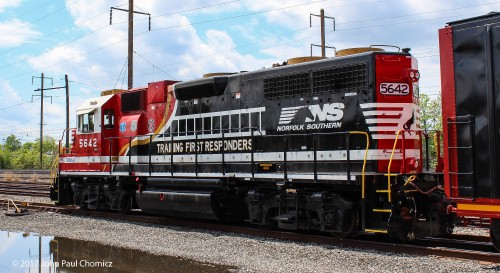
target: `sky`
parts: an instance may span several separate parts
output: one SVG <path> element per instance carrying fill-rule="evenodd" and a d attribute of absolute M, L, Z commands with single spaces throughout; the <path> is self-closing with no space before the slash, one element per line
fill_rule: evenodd
<path fill-rule="evenodd" d="M 326 16 L 335 17 L 335 31 L 332 19 L 326 19 L 326 45 L 338 50 L 353 47 L 364 47 L 372 45 L 391 45 L 410 49 L 419 62 L 421 92 L 436 98 L 440 91 L 439 55 L 437 30 L 452 21 L 482 15 L 492 11 L 500 11 L 500 1 L 488 0 L 299 0 L 214 0 L 210 1 L 192 0 L 134 0 L 134 10 L 151 14 L 151 30 L 148 29 L 148 15 L 134 14 L 134 87 L 146 86 L 150 82 L 169 79 L 186 80 L 200 78 L 204 73 L 248 71 L 261 69 L 297 56 L 310 56 L 311 44 L 320 44 L 320 24 L 318 16 L 310 18 L 310 14 L 318 14 L 323 7 Z M 45 77 L 45 88 L 64 86 L 64 75 L 68 74 L 70 94 L 70 127 L 75 127 L 75 109 L 88 98 L 99 96 L 102 90 L 127 87 L 127 13 L 114 9 L 110 25 L 110 7 L 128 9 L 128 0 L 0 0 L 0 144 L 11 134 L 15 134 L 22 142 L 33 141 L 39 137 L 40 111 L 39 89 L 41 72 Z M 44 109 L 44 133 L 60 140 L 65 126 L 65 89 L 45 90 Z M 326 49 L 327 57 L 335 56 L 335 49 Z M 313 46 L 313 55 L 321 55 L 320 49 Z"/>

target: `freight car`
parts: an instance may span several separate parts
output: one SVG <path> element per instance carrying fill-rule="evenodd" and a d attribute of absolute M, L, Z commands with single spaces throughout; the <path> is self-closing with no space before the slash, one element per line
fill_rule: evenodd
<path fill-rule="evenodd" d="M 444 174 L 446 193 L 454 203 L 453 211 L 460 216 L 474 216 L 486 218 L 491 218 L 490 236 L 495 247 L 500 251 L 500 172 L 500 158 L 498 157 L 500 149 L 500 77 L 500 13 L 491 13 L 484 16 L 448 23 L 446 27 L 439 31 L 441 67 L 443 128 L 444 134 Z"/>
<path fill-rule="evenodd" d="M 154 82 L 143 88 L 105 91 L 101 97 L 88 100 L 77 109 L 77 128 L 64 132 L 68 142 L 62 143 L 57 179 L 53 186 L 52 197 L 61 204 L 75 204 L 85 209 L 109 209 L 126 213 L 134 206 L 149 214 L 216 220 L 243 220 L 253 224 L 292 230 L 318 230 L 343 238 L 360 232 L 385 233 L 404 241 L 418 237 L 447 235 L 452 232 L 455 220 L 456 199 L 448 199 L 441 185 L 456 185 L 460 171 L 450 169 L 450 152 L 456 147 L 448 145 L 449 131 L 445 130 L 444 159 L 437 148 L 437 168 L 429 171 L 429 135 L 420 130 L 419 74 L 417 61 L 406 48 L 395 53 L 372 48 L 339 51 L 335 58 L 309 60 L 293 59 L 282 65 L 250 72 L 216 73 L 203 78 L 184 82 L 166 81 Z M 440 134 L 436 131 L 433 138 L 439 147 Z"/>

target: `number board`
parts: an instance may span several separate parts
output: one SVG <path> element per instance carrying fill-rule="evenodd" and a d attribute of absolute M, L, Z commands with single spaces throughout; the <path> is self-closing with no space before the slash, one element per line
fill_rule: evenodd
<path fill-rule="evenodd" d="M 380 93 L 384 95 L 393 95 L 404 96 L 409 94 L 410 92 L 409 85 L 405 83 L 381 83 L 380 86 Z"/>

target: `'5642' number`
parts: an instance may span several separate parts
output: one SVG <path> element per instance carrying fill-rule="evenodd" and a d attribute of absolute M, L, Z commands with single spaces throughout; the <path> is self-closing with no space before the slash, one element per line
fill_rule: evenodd
<path fill-rule="evenodd" d="M 79 142 L 79 147 L 82 148 L 93 147 L 97 147 L 97 138 L 94 138 L 90 139 L 80 139 Z"/>
<path fill-rule="evenodd" d="M 401 96 L 408 95 L 410 91 L 408 84 L 404 83 L 381 83 L 380 86 L 380 93 L 384 95 L 397 95 Z"/>

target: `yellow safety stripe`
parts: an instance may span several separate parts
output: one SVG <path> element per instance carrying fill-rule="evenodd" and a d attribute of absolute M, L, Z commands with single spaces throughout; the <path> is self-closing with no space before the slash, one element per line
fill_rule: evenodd
<path fill-rule="evenodd" d="M 388 233 L 388 232 L 387 230 L 377 229 L 365 229 L 364 231 L 368 232 L 379 233 Z"/>
<path fill-rule="evenodd" d="M 500 205 L 487 205 L 469 204 L 457 204 L 457 209 L 459 210 L 478 211 L 488 211 L 500 213 Z"/>
<path fill-rule="evenodd" d="M 373 212 L 380 212 L 389 213 L 393 211 L 390 209 L 373 209 Z"/>

